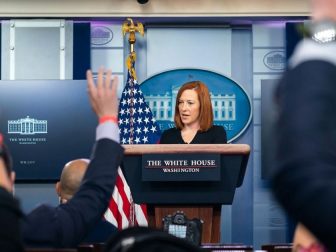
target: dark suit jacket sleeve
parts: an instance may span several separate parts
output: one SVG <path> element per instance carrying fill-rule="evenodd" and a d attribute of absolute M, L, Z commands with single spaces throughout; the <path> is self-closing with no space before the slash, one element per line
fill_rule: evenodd
<path fill-rule="evenodd" d="M 286 74 L 280 84 L 279 96 L 280 114 L 278 125 L 278 147 L 276 165 L 273 181 L 273 186 L 276 196 L 286 209 L 296 220 L 300 221 L 311 231 L 332 251 L 336 251 L 335 243 L 336 225 L 336 112 L 336 67 L 329 63 L 321 61 L 310 61 L 301 64 Z"/>
<path fill-rule="evenodd" d="M 122 147 L 114 141 L 106 139 L 101 139 L 96 144 L 91 161 L 80 188 L 71 200 L 67 203 L 54 208 L 46 206 L 42 206 L 36 209 L 27 216 L 27 220 L 24 224 L 24 240 L 27 246 L 73 247 L 77 245 L 102 217 L 107 207 L 113 191 L 117 174 L 117 169 L 121 162 L 123 151 Z"/>
<path fill-rule="evenodd" d="M 0 221 L 1 225 L 0 232 L 0 250 L 8 252 L 18 252 L 23 251 L 20 228 L 20 220 L 22 216 L 22 213 L 19 207 L 18 203 L 9 192 L 7 192 L 4 188 L 0 187 Z"/>

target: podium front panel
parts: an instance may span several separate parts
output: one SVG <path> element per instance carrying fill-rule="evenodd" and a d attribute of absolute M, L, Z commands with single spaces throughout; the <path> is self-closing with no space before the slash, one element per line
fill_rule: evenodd
<path fill-rule="evenodd" d="M 236 187 L 240 186 L 242 184 L 248 157 L 248 155 L 236 154 L 221 154 L 220 159 L 221 168 L 220 179 L 219 181 L 149 181 L 142 181 L 142 171 L 141 167 L 142 163 L 142 154 L 137 154 L 135 155 L 126 155 L 123 162 L 122 167 L 125 177 L 131 189 L 133 199 L 136 203 L 159 204 L 232 204 L 233 199 Z"/>

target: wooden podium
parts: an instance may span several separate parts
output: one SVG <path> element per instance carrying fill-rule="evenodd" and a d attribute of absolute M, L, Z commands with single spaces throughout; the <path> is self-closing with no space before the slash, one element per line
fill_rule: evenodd
<path fill-rule="evenodd" d="M 237 187 L 241 186 L 244 178 L 247 163 L 250 151 L 249 145 L 243 144 L 196 144 L 188 145 L 178 144 L 160 145 L 124 145 L 125 151 L 125 156 L 122 167 L 125 177 L 132 191 L 133 199 L 136 203 L 143 203 L 147 204 L 147 208 L 150 227 L 162 229 L 162 218 L 170 214 L 172 215 L 177 211 L 183 211 L 189 219 L 196 218 L 203 220 L 202 243 L 220 243 L 220 238 L 221 208 L 222 204 L 231 205 Z M 147 181 L 143 179 L 143 160 L 146 155 L 151 155 L 155 154 L 165 157 L 165 155 L 181 157 L 186 156 L 191 154 L 197 156 L 202 154 L 219 155 L 220 175 L 215 181 Z"/>

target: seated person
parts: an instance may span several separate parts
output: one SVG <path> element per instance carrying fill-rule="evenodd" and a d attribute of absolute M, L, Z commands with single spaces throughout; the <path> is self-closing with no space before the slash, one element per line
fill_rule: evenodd
<path fill-rule="evenodd" d="M 176 100 L 174 120 L 176 127 L 167 130 L 163 132 L 160 141 L 161 144 L 222 144 L 227 143 L 227 138 L 225 129 L 221 126 L 217 126 L 213 125 L 213 111 L 209 91 L 206 85 L 200 81 L 194 81 L 186 83 L 179 89 Z"/>
<path fill-rule="evenodd" d="M 88 91 L 90 103 L 100 122 L 96 130 L 96 143 L 94 147 L 90 163 L 85 174 L 79 189 L 71 199 L 65 204 L 61 204 L 55 207 L 50 206 L 43 204 L 32 211 L 26 217 L 22 227 L 24 244 L 28 247 L 76 247 L 95 226 L 101 219 L 108 206 L 116 180 L 117 174 L 117 170 L 122 160 L 123 150 L 119 143 L 119 137 L 117 121 L 118 110 L 117 89 L 118 82 L 116 77 L 112 80 L 110 70 L 105 75 L 103 69 L 99 69 L 96 87 L 91 71 L 87 72 Z"/>
<path fill-rule="evenodd" d="M 0 245 L 1 251 L 12 252 L 19 252 L 23 251 L 22 240 L 20 234 L 20 218 L 22 217 L 22 213 L 19 207 L 17 200 L 13 198 L 12 192 L 15 175 L 11 168 L 11 160 L 8 152 L 3 142 L 3 138 L 0 133 L 0 222 L 1 226 L 0 233 Z"/>
<path fill-rule="evenodd" d="M 61 174 L 60 181 L 56 183 L 56 191 L 60 199 L 60 203 L 65 204 L 71 199 L 78 190 L 80 186 L 85 173 L 87 169 L 89 163 L 89 159 L 77 159 L 67 163 L 64 167 Z M 85 243 L 104 243 L 113 233 L 117 232 L 117 228 L 114 225 L 102 218 L 95 226 L 94 228 L 86 237 L 82 242 Z"/>

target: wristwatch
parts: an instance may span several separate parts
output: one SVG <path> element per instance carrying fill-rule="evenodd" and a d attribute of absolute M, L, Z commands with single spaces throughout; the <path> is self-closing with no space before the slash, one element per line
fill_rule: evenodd
<path fill-rule="evenodd" d="M 322 20 L 320 21 L 312 22 L 309 26 L 309 34 L 311 38 L 312 39 L 317 42 L 322 44 L 326 43 L 335 42 L 336 40 L 336 21 L 330 20 Z"/>

